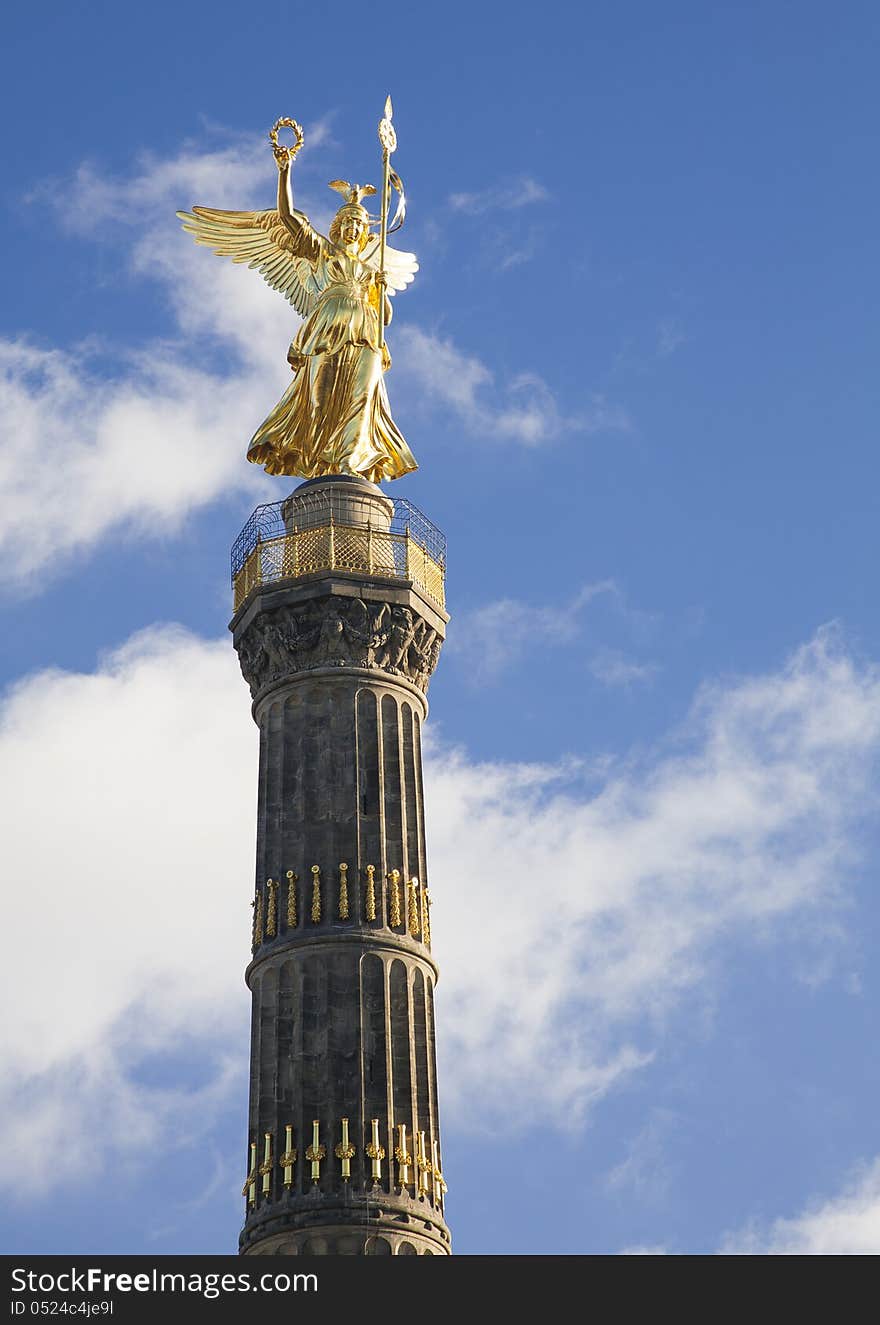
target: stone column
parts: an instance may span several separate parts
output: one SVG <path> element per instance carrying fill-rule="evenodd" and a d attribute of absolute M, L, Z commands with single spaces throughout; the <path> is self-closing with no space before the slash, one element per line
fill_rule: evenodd
<path fill-rule="evenodd" d="M 246 1219 L 239 1243 L 242 1254 L 449 1254 L 450 1240 L 444 1216 L 434 1039 L 434 989 L 438 971 L 431 954 L 422 786 L 421 731 L 427 712 L 426 691 L 449 620 L 440 605 L 408 578 L 401 557 L 376 556 L 383 573 L 369 573 L 374 548 L 391 547 L 389 499 L 365 480 L 334 477 L 305 483 L 281 506 L 288 541 L 309 530 L 284 564 L 297 572 L 253 588 L 232 620 L 233 641 L 252 694 L 260 747 L 253 957 L 245 975 L 253 1000 Z M 330 569 L 308 569 L 322 559 L 304 556 L 324 538 L 334 539 Z M 370 539 L 368 561 L 356 540 Z"/>

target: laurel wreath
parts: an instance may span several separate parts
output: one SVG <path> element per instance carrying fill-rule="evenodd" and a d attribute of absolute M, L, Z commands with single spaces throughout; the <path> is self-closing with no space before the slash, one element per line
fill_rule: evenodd
<path fill-rule="evenodd" d="M 304 139 L 303 130 L 299 123 L 289 117 L 280 117 L 270 130 L 268 136 L 276 153 L 280 150 L 286 150 L 289 161 L 293 160 L 303 145 Z M 278 131 L 284 127 L 292 129 L 295 140 L 293 145 L 279 144 L 278 137 Z"/>

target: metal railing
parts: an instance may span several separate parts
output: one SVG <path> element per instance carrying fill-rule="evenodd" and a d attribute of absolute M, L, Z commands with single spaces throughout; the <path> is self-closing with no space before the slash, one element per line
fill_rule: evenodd
<path fill-rule="evenodd" d="M 291 499 L 257 507 L 233 545 L 231 566 L 234 607 L 236 612 L 255 587 L 328 570 L 412 581 L 442 608 L 445 602 L 446 541 L 444 535 L 417 508 L 404 499 L 385 499 L 388 508 L 394 507 L 389 519 L 378 513 L 374 502 L 338 501 L 337 494 L 324 492 L 291 506 Z"/>

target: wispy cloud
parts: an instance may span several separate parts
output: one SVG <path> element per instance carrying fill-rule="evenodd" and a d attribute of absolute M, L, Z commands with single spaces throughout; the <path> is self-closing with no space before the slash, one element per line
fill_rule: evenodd
<path fill-rule="evenodd" d="M 802 1213 L 790 1218 L 779 1218 L 768 1225 L 755 1222 L 725 1238 L 720 1249 L 723 1254 L 774 1255 L 876 1255 L 880 1249 L 880 1157 L 871 1163 L 862 1165 L 839 1193 L 830 1198 L 813 1200 Z"/>
<path fill-rule="evenodd" d="M 658 1109 L 653 1111 L 647 1123 L 630 1142 L 626 1157 L 606 1174 L 606 1185 L 610 1192 L 623 1192 L 637 1197 L 639 1206 L 663 1203 L 672 1185 L 673 1173 L 667 1149 L 669 1137 L 677 1118 L 671 1111 Z M 634 1254 L 631 1248 L 627 1254 Z"/>
<path fill-rule="evenodd" d="M 576 413 L 569 415 L 561 411 L 554 393 L 541 377 L 532 373 L 520 373 L 501 387 L 496 386 L 492 372 L 482 360 L 459 349 L 451 339 L 432 334 L 413 325 L 399 330 L 396 345 L 396 360 L 410 383 L 420 390 L 423 399 L 444 404 L 455 411 L 469 432 L 487 438 L 512 440 L 528 447 L 540 446 L 566 435 L 628 430 L 631 422 L 625 410 L 595 392 Z"/>
<path fill-rule="evenodd" d="M 679 320 L 673 316 L 661 320 L 657 332 L 657 357 L 667 357 L 674 353 L 686 339 L 686 337 Z"/>
<path fill-rule="evenodd" d="M 592 675 L 602 683 L 610 687 L 628 688 L 636 684 L 649 682 L 657 673 L 657 665 L 650 663 L 640 663 L 617 650 L 603 649 L 596 652 L 588 661 L 587 666 Z"/>
<path fill-rule="evenodd" d="M 529 645 L 538 640 L 540 646 L 573 640 L 579 635 L 582 626 L 581 613 L 599 595 L 619 596 L 619 591 L 613 581 L 607 580 L 583 586 L 569 601 L 562 604 L 536 605 L 512 598 L 496 600 L 461 614 L 450 634 L 448 651 L 461 658 L 474 684 L 481 684 L 493 679 L 522 656 Z"/>
<path fill-rule="evenodd" d="M 479 215 L 492 210 L 512 210 L 547 201 L 550 195 L 544 186 L 531 176 L 523 176 L 513 182 L 473 192 L 458 192 L 449 196 L 448 205 L 452 210 L 472 215 Z"/>
<path fill-rule="evenodd" d="M 617 583 L 610 579 L 584 585 L 569 599 L 560 603 L 531 603 L 521 599 L 507 598 L 492 601 L 459 613 L 450 630 L 446 651 L 462 662 L 472 684 L 484 684 L 518 663 L 530 647 L 574 642 L 583 634 L 585 608 L 600 598 L 612 604 L 615 614 L 635 637 L 643 637 L 657 619 L 650 613 L 631 607 Z M 586 670 L 605 685 L 623 687 L 650 680 L 657 671 L 655 664 L 639 662 L 618 650 L 604 647 L 585 659 Z"/>
<path fill-rule="evenodd" d="M 531 231 L 526 237 L 508 241 L 496 247 L 497 257 L 496 266 L 498 271 L 509 271 L 530 261 L 539 251 L 540 243 L 539 236 L 535 231 Z"/>

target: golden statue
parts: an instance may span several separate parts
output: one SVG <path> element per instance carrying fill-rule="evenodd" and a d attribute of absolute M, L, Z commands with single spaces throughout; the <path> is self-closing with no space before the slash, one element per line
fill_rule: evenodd
<path fill-rule="evenodd" d="M 380 218 L 371 217 L 361 201 L 377 189 L 336 179 L 329 184 L 346 198 L 324 237 L 292 203 L 291 165 L 304 140 L 301 127 L 291 119 L 280 119 L 269 133 L 279 174 L 277 210 L 238 212 L 194 206 L 192 213 L 177 212 L 186 230 L 216 253 L 259 270 L 270 286 L 284 295 L 304 319 L 287 353 L 294 380 L 251 440 L 247 457 L 273 475 L 296 475 L 308 478 L 331 474 L 358 474 L 374 482 L 399 477 L 418 466 L 392 416 L 382 375 L 391 366 L 384 333 L 392 313 L 389 295 L 409 285 L 419 267 L 414 255 L 389 248 L 386 237 L 403 223 L 405 199 L 400 178 L 390 167 L 390 156 L 396 147 L 390 97 L 378 131 L 383 150 L 383 180 Z M 388 205 L 392 184 L 401 198 L 393 222 L 388 225 Z M 289 127 L 296 139 L 290 147 L 278 141 L 278 130 Z M 371 234 L 371 226 L 378 223 L 379 234 Z"/>

